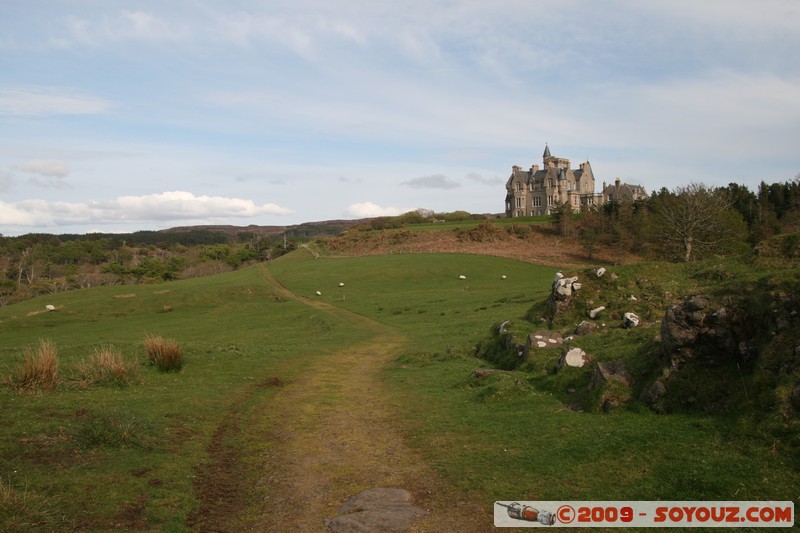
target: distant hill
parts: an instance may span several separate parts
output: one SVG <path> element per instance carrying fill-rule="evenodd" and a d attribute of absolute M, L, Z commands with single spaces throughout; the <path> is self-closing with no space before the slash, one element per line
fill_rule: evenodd
<path fill-rule="evenodd" d="M 301 223 L 296 225 L 278 226 L 266 226 L 252 225 L 244 226 L 222 225 L 200 225 L 175 227 L 161 230 L 157 233 L 187 233 L 195 231 L 203 231 L 236 235 L 243 233 L 250 233 L 265 237 L 282 235 L 285 233 L 287 237 L 309 238 L 321 235 L 337 235 L 343 231 L 357 225 L 372 222 L 371 218 L 352 220 L 333 220 Z"/>

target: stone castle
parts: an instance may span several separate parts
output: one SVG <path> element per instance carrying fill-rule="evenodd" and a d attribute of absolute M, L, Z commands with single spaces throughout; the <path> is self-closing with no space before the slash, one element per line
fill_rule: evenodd
<path fill-rule="evenodd" d="M 506 184 L 505 212 L 507 217 L 535 216 L 551 214 L 560 205 L 569 203 L 575 212 L 586 206 L 600 205 L 612 201 L 636 200 L 646 198 L 646 192 L 642 186 L 624 184 L 617 178 L 614 184 L 609 186 L 604 182 L 602 193 L 595 193 L 595 179 L 589 162 L 580 163 L 578 169 L 572 169 L 568 159 L 552 156 L 548 145 L 545 146 L 542 167 L 534 163 L 527 171 L 515 165 Z"/>

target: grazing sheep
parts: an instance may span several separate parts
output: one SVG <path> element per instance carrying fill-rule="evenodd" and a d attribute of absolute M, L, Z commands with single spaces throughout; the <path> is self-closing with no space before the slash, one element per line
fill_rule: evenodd
<path fill-rule="evenodd" d="M 340 287 L 344 287 L 344 283 L 342 282 L 340 282 L 338 286 Z"/>
<path fill-rule="evenodd" d="M 464 275 L 460 275 L 459 278 L 461 280 L 466 280 L 466 276 Z"/>
<path fill-rule="evenodd" d="M 507 277 L 506 275 L 502 275 L 501 278 L 502 279 L 506 279 Z"/>
<path fill-rule="evenodd" d="M 316 293 L 314 293 L 318 296 L 321 296 L 322 295 L 321 291 L 316 291 Z"/>

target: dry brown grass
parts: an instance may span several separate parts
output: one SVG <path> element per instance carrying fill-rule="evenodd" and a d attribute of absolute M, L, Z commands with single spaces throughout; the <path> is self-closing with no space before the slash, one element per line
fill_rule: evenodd
<path fill-rule="evenodd" d="M 0 529 L 7 531 L 55 530 L 59 528 L 58 522 L 50 511 L 50 503 L 40 496 L 26 489 L 16 489 L 0 477 Z"/>
<path fill-rule="evenodd" d="M 14 389 L 25 392 L 48 391 L 55 389 L 58 383 L 58 372 L 59 362 L 57 349 L 54 343 L 47 339 L 40 339 L 38 345 L 26 347 L 24 351 L 24 361 L 11 375 L 6 378 L 6 382 Z"/>
<path fill-rule="evenodd" d="M 423 231 L 389 230 L 373 232 L 347 232 L 335 237 L 320 238 L 318 242 L 328 255 L 345 257 L 399 253 L 460 253 L 486 255 L 502 257 L 559 268 L 576 268 L 592 266 L 599 264 L 627 264 L 637 259 L 618 247 L 597 245 L 590 258 L 577 238 L 557 236 L 549 226 L 533 226 L 521 232 L 519 228 L 483 225 L 468 230 L 458 229 L 450 231 Z"/>
<path fill-rule="evenodd" d="M 148 360 L 153 365 L 162 371 L 180 371 L 183 365 L 183 351 L 176 341 L 169 339 L 165 339 L 159 336 L 152 336 L 148 335 L 144 342 Z"/>
<path fill-rule="evenodd" d="M 92 384 L 105 384 L 123 387 L 142 381 L 139 375 L 139 366 L 136 362 L 127 360 L 118 349 L 112 346 L 101 346 L 87 359 L 77 364 L 77 370 L 79 374 L 81 387 L 87 387 Z"/>

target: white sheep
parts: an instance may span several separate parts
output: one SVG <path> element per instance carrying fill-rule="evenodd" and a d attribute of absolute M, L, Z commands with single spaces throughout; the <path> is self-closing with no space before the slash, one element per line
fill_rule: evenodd
<path fill-rule="evenodd" d="M 317 290 L 315 294 L 318 296 L 321 296 L 322 295 L 321 291 Z"/>
<path fill-rule="evenodd" d="M 345 284 L 342 282 L 341 282 L 337 285 L 340 287 L 344 287 Z"/>
<path fill-rule="evenodd" d="M 466 276 L 464 275 L 460 275 L 459 278 L 461 280 L 466 280 Z"/>

